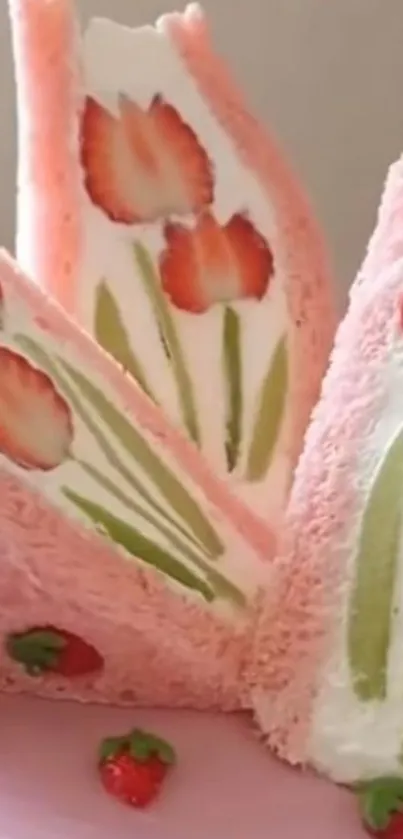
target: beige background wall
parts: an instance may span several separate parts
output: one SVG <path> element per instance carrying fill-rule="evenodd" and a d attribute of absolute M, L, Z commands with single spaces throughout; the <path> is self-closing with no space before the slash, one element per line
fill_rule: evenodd
<path fill-rule="evenodd" d="M 341 304 L 359 262 L 370 230 L 387 165 L 403 147 L 403 0 L 204 0 L 204 8 L 208 12 L 218 48 L 230 61 L 255 110 L 276 133 L 305 184 L 327 233 L 335 261 Z M 0 241 L 11 247 L 13 242 L 15 147 L 14 94 L 6 0 L 0 0 L 0 92 L 1 114 L 0 167 Z M 149 22 L 160 13 L 185 6 L 184 0 L 78 0 L 83 20 L 94 14 L 109 15 L 130 24 Z"/>

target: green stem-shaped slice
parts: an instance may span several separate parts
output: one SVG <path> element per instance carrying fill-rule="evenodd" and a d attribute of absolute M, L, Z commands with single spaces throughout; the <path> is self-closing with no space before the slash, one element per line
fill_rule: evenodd
<path fill-rule="evenodd" d="M 199 561 L 199 557 L 195 550 L 182 538 L 177 535 L 154 515 L 147 508 L 140 504 L 125 492 L 113 481 L 90 463 L 82 459 L 75 458 L 75 462 L 101 487 L 136 516 L 149 524 L 164 536 L 171 544 L 174 549 L 185 557 L 190 561 L 196 565 Z"/>
<path fill-rule="evenodd" d="M 97 287 L 96 296 L 95 321 L 95 336 L 98 343 L 122 366 L 125 371 L 130 374 L 149 397 L 155 402 L 157 401 L 147 381 L 143 366 L 135 354 L 130 344 L 129 338 L 121 315 L 114 297 L 106 282 L 102 280 Z"/>
<path fill-rule="evenodd" d="M 111 540 L 122 547 L 132 556 L 143 561 L 188 588 L 198 591 L 204 599 L 210 602 L 214 599 L 214 593 L 203 579 L 196 575 L 172 555 L 154 542 L 144 536 L 137 530 L 121 519 L 113 515 L 100 505 L 87 499 L 65 486 L 62 491 L 67 499 L 106 533 Z"/>
<path fill-rule="evenodd" d="M 242 425 L 242 372 L 241 339 L 240 321 L 238 313 L 228 305 L 224 312 L 223 339 L 223 358 L 226 393 L 226 441 L 225 445 L 228 471 L 232 472 L 237 465 L 241 443 Z"/>
<path fill-rule="evenodd" d="M 231 601 L 238 606 L 244 606 L 246 601 L 244 595 L 239 589 L 198 554 L 185 540 L 174 533 L 141 505 L 137 504 L 112 481 L 92 465 L 80 459 L 75 458 L 75 462 L 102 487 L 129 510 L 149 523 L 167 539 L 176 551 L 203 572 L 208 582 L 214 590 L 217 596 Z"/>
<path fill-rule="evenodd" d="M 51 376 L 67 399 L 76 414 L 82 421 L 96 442 L 110 466 L 119 474 L 132 490 L 158 514 L 199 548 L 206 549 L 187 527 L 186 527 L 155 499 L 140 480 L 133 473 L 118 455 L 102 430 L 84 407 L 73 388 L 62 374 L 57 366 L 45 350 L 32 338 L 22 335 L 16 335 L 15 339 L 19 346 L 43 369 Z"/>
<path fill-rule="evenodd" d="M 403 463 L 403 430 L 399 431 L 384 454 L 376 472 L 364 513 L 355 565 L 355 574 L 349 607 L 348 634 L 348 652 L 355 693 L 363 701 L 385 698 L 387 687 L 387 666 L 393 611 L 393 598 L 398 558 L 398 552 L 402 523 Z"/>
<path fill-rule="evenodd" d="M 271 363 L 261 387 L 257 411 L 246 466 L 246 479 L 251 482 L 256 482 L 263 479 L 267 473 L 277 440 L 283 418 L 287 395 L 288 379 L 287 347 L 285 337 L 278 344 Z"/>
<path fill-rule="evenodd" d="M 125 450 L 140 466 L 159 490 L 171 507 L 186 524 L 211 555 L 219 556 L 223 551 L 223 547 L 219 538 L 212 526 L 194 499 L 185 488 L 182 482 L 178 479 L 155 453 L 149 444 L 129 420 L 110 402 L 101 389 L 60 356 L 58 360 L 82 395 Z"/>
<path fill-rule="evenodd" d="M 191 439 L 200 447 L 201 437 L 191 378 L 186 363 L 185 357 L 171 312 L 169 304 L 163 292 L 162 287 L 152 261 L 147 251 L 141 243 L 135 243 L 134 248 L 135 257 L 144 288 L 150 301 L 158 326 L 165 352 L 169 360 L 175 378 L 184 424 Z"/>

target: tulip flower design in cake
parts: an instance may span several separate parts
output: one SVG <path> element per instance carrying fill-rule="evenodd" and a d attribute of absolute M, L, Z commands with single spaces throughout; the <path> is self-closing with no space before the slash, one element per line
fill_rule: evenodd
<path fill-rule="evenodd" d="M 104 20 L 92 20 L 78 50 L 72 5 L 66 0 L 35 4 L 10 0 L 20 109 L 19 254 L 22 263 L 96 339 L 149 396 L 181 428 L 214 468 L 245 500 L 275 523 L 281 513 L 312 405 L 316 400 L 333 333 L 333 316 L 327 263 L 318 231 L 300 191 L 272 143 L 249 114 L 227 71 L 211 49 L 202 10 L 193 4 L 184 13 L 165 16 L 154 25 L 135 30 Z M 46 247 L 40 232 L 47 226 Z"/>
<path fill-rule="evenodd" d="M 270 248 L 248 219 L 239 214 L 235 215 L 225 225 L 220 225 L 209 211 L 197 218 L 193 229 L 174 223 L 167 223 L 164 232 L 166 246 L 161 257 L 160 266 L 163 290 L 177 309 L 197 314 L 206 312 L 216 304 L 227 304 L 248 298 L 261 300 L 266 293 L 273 274 L 273 258 Z"/>
<path fill-rule="evenodd" d="M 160 271 L 163 291 L 177 309 L 194 314 L 203 314 L 218 304 L 224 309 L 222 347 L 225 377 L 227 381 L 226 428 L 226 441 L 227 468 L 231 471 L 236 468 L 242 442 L 243 399 L 242 362 L 242 338 L 240 317 L 237 310 L 231 304 L 244 300 L 261 300 L 266 293 L 273 274 L 273 257 L 268 245 L 249 220 L 239 214 L 233 216 L 227 224 L 221 225 L 208 210 L 198 217 L 193 228 L 169 222 L 164 229 L 165 246 L 160 259 Z M 250 471 L 264 467 L 262 461 L 269 448 L 260 451 L 261 461 L 249 464 Z M 284 404 L 274 405 L 274 399 L 271 407 L 273 412 L 277 409 L 279 422 Z M 281 347 L 284 380 L 286 376 L 285 347 Z M 285 389 L 281 395 L 285 397 Z"/>
<path fill-rule="evenodd" d="M 174 214 L 185 215 L 196 212 L 213 201 L 214 183 L 212 164 L 191 127 L 183 121 L 178 111 L 158 94 L 153 98 L 148 108 L 143 109 L 126 95 L 120 95 L 118 101 L 118 111 L 116 116 L 90 96 L 86 100 L 82 124 L 82 137 L 81 154 L 87 191 L 93 202 L 113 221 L 129 225 L 151 223 Z"/>
<path fill-rule="evenodd" d="M 262 610 L 250 680 L 257 717 L 270 745 L 291 762 L 310 762 L 337 780 L 372 782 L 373 786 L 360 788 L 368 822 L 379 827 L 374 815 L 378 800 L 384 828 L 388 819 L 387 800 L 395 808 L 393 777 L 403 777 L 403 588 L 402 584 L 403 504 L 403 337 L 402 316 L 403 278 L 402 159 L 391 168 L 380 211 L 378 225 L 362 269 L 352 291 L 350 308 L 338 335 L 330 369 L 324 381 L 323 394 L 307 434 L 305 450 L 299 464 L 289 506 L 281 562 L 284 569 L 283 592 L 274 615 L 271 606 Z"/>
<path fill-rule="evenodd" d="M 163 414 L 90 338 L 24 276 L 4 252 L 0 256 L 2 323 L 0 342 L 0 688 L 125 704 L 157 704 L 230 709 L 242 706 L 241 671 L 246 650 L 251 646 L 254 614 L 252 604 L 260 588 L 272 585 L 274 571 L 266 559 L 273 549 L 271 532 L 207 469 L 199 453 L 166 420 Z"/>

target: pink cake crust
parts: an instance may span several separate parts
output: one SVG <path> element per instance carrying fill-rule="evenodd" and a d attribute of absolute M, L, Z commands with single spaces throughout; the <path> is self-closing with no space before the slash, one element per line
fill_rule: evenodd
<path fill-rule="evenodd" d="M 185 599 L 168 588 L 157 574 L 141 565 L 124 559 L 100 537 L 70 522 L 40 498 L 38 494 L 2 468 L 0 472 L 0 556 L 0 581 L 1 599 L 0 622 L 0 690 L 24 692 L 55 698 L 66 698 L 122 705 L 181 706 L 230 710 L 240 706 L 239 673 L 251 640 L 249 626 L 245 623 L 235 628 L 231 622 L 222 621 L 197 603 Z M 101 675 L 67 680 L 54 676 L 31 677 L 9 658 L 4 647 L 4 639 L 9 633 L 49 624 L 73 632 L 93 645 L 104 658 L 105 667 Z"/>
<path fill-rule="evenodd" d="M 77 53 L 74 34 L 72 1 L 54 0 L 55 12 L 52 17 L 37 0 L 9 0 L 13 16 L 19 93 L 20 155 L 21 160 L 18 223 L 18 257 L 28 273 L 43 284 L 69 312 L 73 313 L 82 260 L 83 242 L 80 237 L 80 222 L 83 198 L 83 185 L 77 159 L 77 144 L 71 134 L 80 114 L 80 87 L 73 68 Z M 295 463 L 300 452 L 302 440 L 312 407 L 318 396 L 334 333 L 335 320 L 331 289 L 331 277 L 320 233 L 302 194 L 273 142 L 247 112 L 246 106 L 222 62 L 211 50 L 207 29 L 202 12 L 196 4 L 191 4 L 183 14 L 165 15 L 156 25 L 171 39 L 212 112 L 232 140 L 241 160 L 256 176 L 266 191 L 268 202 L 274 209 L 279 234 L 274 246 L 279 272 L 284 278 L 289 312 L 294 328 L 289 330 L 290 361 L 291 367 L 290 400 L 292 415 L 283 444 L 285 454 Z M 52 39 L 64 49 L 61 60 L 52 44 Z M 60 163 L 48 154 L 50 148 L 60 157 Z M 50 115 L 45 124 L 42 117 L 44 110 Z"/>
<path fill-rule="evenodd" d="M 295 178 L 284 161 L 274 142 L 249 113 L 242 95 L 233 81 L 224 63 L 211 48 L 208 28 L 201 7 L 196 3 L 191 3 L 184 12 L 165 15 L 158 22 L 157 27 L 171 38 L 214 116 L 232 140 L 241 161 L 255 174 L 276 214 L 277 240 L 274 245 L 279 273 L 284 280 L 289 314 L 294 328 L 289 330 L 291 375 L 290 380 L 290 402 L 294 407 L 285 448 L 294 464 L 300 454 L 301 444 L 312 408 L 318 398 L 321 380 L 327 364 L 336 326 L 332 290 L 332 278 L 321 234 L 306 200 Z"/>
<path fill-rule="evenodd" d="M 373 282 L 382 276 L 383 267 L 396 261 L 403 256 L 403 238 L 401 232 L 401 221 L 403 213 L 403 170 L 402 161 L 398 160 L 390 166 L 379 207 L 376 227 L 369 244 L 367 254 L 352 290 L 354 294 L 360 291 L 361 285 L 369 279 Z"/>
<path fill-rule="evenodd" d="M 314 702 L 319 690 L 323 665 L 332 646 L 333 630 L 339 614 L 348 555 L 347 531 L 359 514 L 362 486 L 353 478 L 355 465 L 366 440 L 373 431 L 386 397 L 385 366 L 401 328 L 401 296 L 403 291 L 402 234 L 403 165 L 401 160 L 392 170 L 380 212 L 378 228 L 373 238 L 345 319 L 338 331 L 330 367 L 324 381 L 322 395 L 306 437 L 305 448 L 297 469 L 285 525 L 285 534 L 278 562 L 283 564 L 282 593 L 278 601 L 276 614 L 262 603 L 253 661 L 247 673 L 248 686 L 252 691 L 252 700 L 259 710 L 264 703 L 264 732 L 271 746 L 284 758 L 296 763 L 306 759 Z"/>
<path fill-rule="evenodd" d="M 79 207 L 82 191 L 79 179 L 70 176 L 74 170 L 78 137 L 78 123 L 72 116 L 80 107 L 79 81 L 76 64 L 71 57 L 76 55 L 78 34 L 76 30 L 71 0 L 8 0 L 12 22 L 14 62 L 17 79 L 18 145 L 18 185 L 17 208 L 18 223 L 17 249 L 20 265 L 35 279 L 40 278 L 46 288 L 51 289 L 63 307 L 72 315 L 74 309 L 75 287 L 71 282 L 81 255 L 82 243 Z"/>

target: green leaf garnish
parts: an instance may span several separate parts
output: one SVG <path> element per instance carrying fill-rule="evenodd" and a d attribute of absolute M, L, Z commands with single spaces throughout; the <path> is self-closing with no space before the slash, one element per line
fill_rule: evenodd
<path fill-rule="evenodd" d="M 85 498 L 69 488 L 63 487 L 62 492 L 68 500 L 105 532 L 112 541 L 121 546 L 132 556 L 152 566 L 164 574 L 186 587 L 198 591 L 208 603 L 214 600 L 214 593 L 204 580 L 197 576 L 168 552 L 157 544 L 144 536 L 137 530 L 124 521 L 110 513 L 102 506 Z"/>
<path fill-rule="evenodd" d="M 242 373 L 241 354 L 240 321 L 238 313 L 228 306 L 224 309 L 223 358 L 226 387 L 227 419 L 226 426 L 226 450 L 228 471 L 233 471 L 237 464 L 241 440 L 242 422 Z"/>
<path fill-rule="evenodd" d="M 176 761 L 176 753 L 172 746 L 166 741 L 148 732 L 142 731 L 138 729 L 134 729 L 130 734 L 128 739 L 129 743 L 129 752 L 138 762 L 145 762 L 151 757 L 155 755 L 164 763 L 168 765 L 173 765 Z"/>
<path fill-rule="evenodd" d="M 127 745 L 128 741 L 128 737 L 110 737 L 102 740 L 99 749 L 99 762 L 104 762 L 114 757 L 123 751 Z"/>
<path fill-rule="evenodd" d="M 272 362 L 262 383 L 257 411 L 246 466 L 246 479 L 252 482 L 259 481 L 266 475 L 278 436 L 285 409 L 288 385 L 288 367 L 286 339 L 282 338 L 275 351 Z"/>
<path fill-rule="evenodd" d="M 391 443 L 378 466 L 363 516 L 355 569 L 355 578 L 350 599 L 348 629 L 348 652 L 355 693 L 362 701 L 385 698 L 387 681 L 387 661 L 390 639 L 399 541 L 402 528 L 402 508 L 401 495 L 403 484 L 403 431 L 400 431 Z"/>
<path fill-rule="evenodd" d="M 395 777 L 384 777 L 365 783 L 356 785 L 355 789 L 358 799 L 361 816 L 364 824 L 373 830 L 378 831 L 386 830 L 394 814 L 403 812 L 403 779 Z"/>
<path fill-rule="evenodd" d="M 201 438 L 191 378 L 187 368 L 185 358 L 170 307 L 162 289 L 161 283 L 152 261 L 146 249 L 141 243 L 137 242 L 133 245 L 136 262 L 142 282 L 154 312 L 163 343 L 164 350 L 169 360 L 175 379 L 185 427 L 192 440 L 200 447 Z"/>
<path fill-rule="evenodd" d="M 133 377 L 148 396 L 155 402 L 157 401 L 146 379 L 145 373 L 141 363 L 137 358 L 130 344 L 129 338 L 121 315 L 114 297 L 106 282 L 101 280 L 96 291 L 95 326 L 95 336 L 98 343 Z"/>
<path fill-rule="evenodd" d="M 23 665 L 27 672 L 31 675 L 39 675 L 43 672 L 53 668 L 57 663 L 60 653 L 65 649 L 67 642 L 65 638 L 55 631 L 42 629 L 33 629 L 25 632 L 10 634 L 6 640 L 6 646 L 7 652 L 11 659 Z"/>
<path fill-rule="evenodd" d="M 85 375 L 74 368 L 70 363 L 59 357 L 59 362 L 85 398 L 128 453 L 139 465 L 152 480 L 159 490 L 161 494 L 204 546 L 211 556 L 218 556 L 223 553 L 223 546 L 217 534 L 195 501 L 183 485 L 155 453 L 149 444 L 134 426 L 107 398 L 101 389 L 90 381 Z"/>
<path fill-rule="evenodd" d="M 145 763 L 154 756 L 167 765 L 172 765 L 176 763 L 176 753 L 172 746 L 166 741 L 148 732 L 143 731 L 139 729 L 134 729 L 127 735 L 105 738 L 101 743 L 99 750 L 99 762 L 102 763 L 115 757 L 123 752 L 130 754 L 133 759 L 138 763 Z"/>

